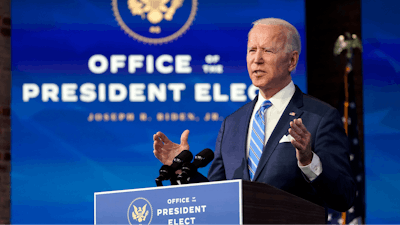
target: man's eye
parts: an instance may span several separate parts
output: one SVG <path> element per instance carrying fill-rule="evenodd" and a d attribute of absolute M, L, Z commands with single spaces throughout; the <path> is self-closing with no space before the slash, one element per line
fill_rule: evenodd
<path fill-rule="evenodd" d="M 255 50 L 253 49 L 249 49 L 249 52 L 255 52 Z"/>

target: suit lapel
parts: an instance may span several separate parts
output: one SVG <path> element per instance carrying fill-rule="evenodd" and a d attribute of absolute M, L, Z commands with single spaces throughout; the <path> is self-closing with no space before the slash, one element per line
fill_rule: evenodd
<path fill-rule="evenodd" d="M 243 146 L 244 151 L 241 153 L 243 157 L 243 173 L 242 179 L 245 180 L 250 180 L 250 177 L 248 167 L 248 162 L 246 153 L 247 147 L 247 140 L 249 129 L 249 124 L 251 119 L 252 113 L 254 109 L 256 103 L 258 99 L 258 94 L 251 103 L 247 109 L 246 113 L 244 116 L 246 123 L 243 127 L 246 127 L 246 129 L 241 129 L 240 132 L 243 132 L 238 136 L 242 139 L 237 143 Z"/>
<path fill-rule="evenodd" d="M 282 115 L 271 135 L 267 143 L 264 147 L 254 178 L 254 181 L 256 181 L 261 172 L 264 168 L 279 143 L 280 139 L 287 133 L 290 126 L 290 122 L 294 119 L 299 118 L 303 112 L 300 108 L 302 107 L 303 103 L 303 94 L 300 89 L 296 85 L 296 90 L 292 98 Z M 294 116 L 292 115 L 294 111 Z M 247 169 L 247 163 L 246 166 Z"/>

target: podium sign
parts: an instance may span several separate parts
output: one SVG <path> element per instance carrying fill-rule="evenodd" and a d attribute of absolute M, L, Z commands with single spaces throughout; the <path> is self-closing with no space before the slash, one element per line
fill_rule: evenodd
<path fill-rule="evenodd" d="M 232 180 L 228 181 L 223 181 L 175 186 L 157 187 L 138 189 L 116 191 L 98 192 L 94 194 L 94 224 L 164 224 L 175 225 L 198 224 L 208 224 L 211 222 L 214 224 L 242 224 L 242 180 Z"/>

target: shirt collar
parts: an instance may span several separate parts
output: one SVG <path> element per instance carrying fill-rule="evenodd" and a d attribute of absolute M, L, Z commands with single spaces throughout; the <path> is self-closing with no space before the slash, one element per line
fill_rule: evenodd
<path fill-rule="evenodd" d="M 292 80 L 289 84 L 282 89 L 269 99 L 268 100 L 271 101 L 273 107 L 280 111 L 284 109 L 287 106 L 295 92 L 295 86 Z M 267 100 L 263 97 L 259 91 L 258 95 L 258 99 L 254 109 L 258 110 L 261 106 L 263 102 Z"/>

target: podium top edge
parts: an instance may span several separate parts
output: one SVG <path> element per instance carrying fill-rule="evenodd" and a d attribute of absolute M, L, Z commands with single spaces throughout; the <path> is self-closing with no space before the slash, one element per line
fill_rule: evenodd
<path fill-rule="evenodd" d="M 237 183 L 241 185 L 242 184 L 242 180 L 240 179 L 236 179 L 234 180 L 214 181 L 208 182 L 196 183 L 192 184 L 178 185 L 162 186 L 156 187 L 142 188 L 132 189 L 118 190 L 112 191 L 94 192 L 95 197 L 96 196 L 98 195 L 111 194 L 120 193 L 131 192 L 149 190 L 154 190 L 174 188 L 179 188 L 195 186 L 209 185 L 227 183 Z"/>

